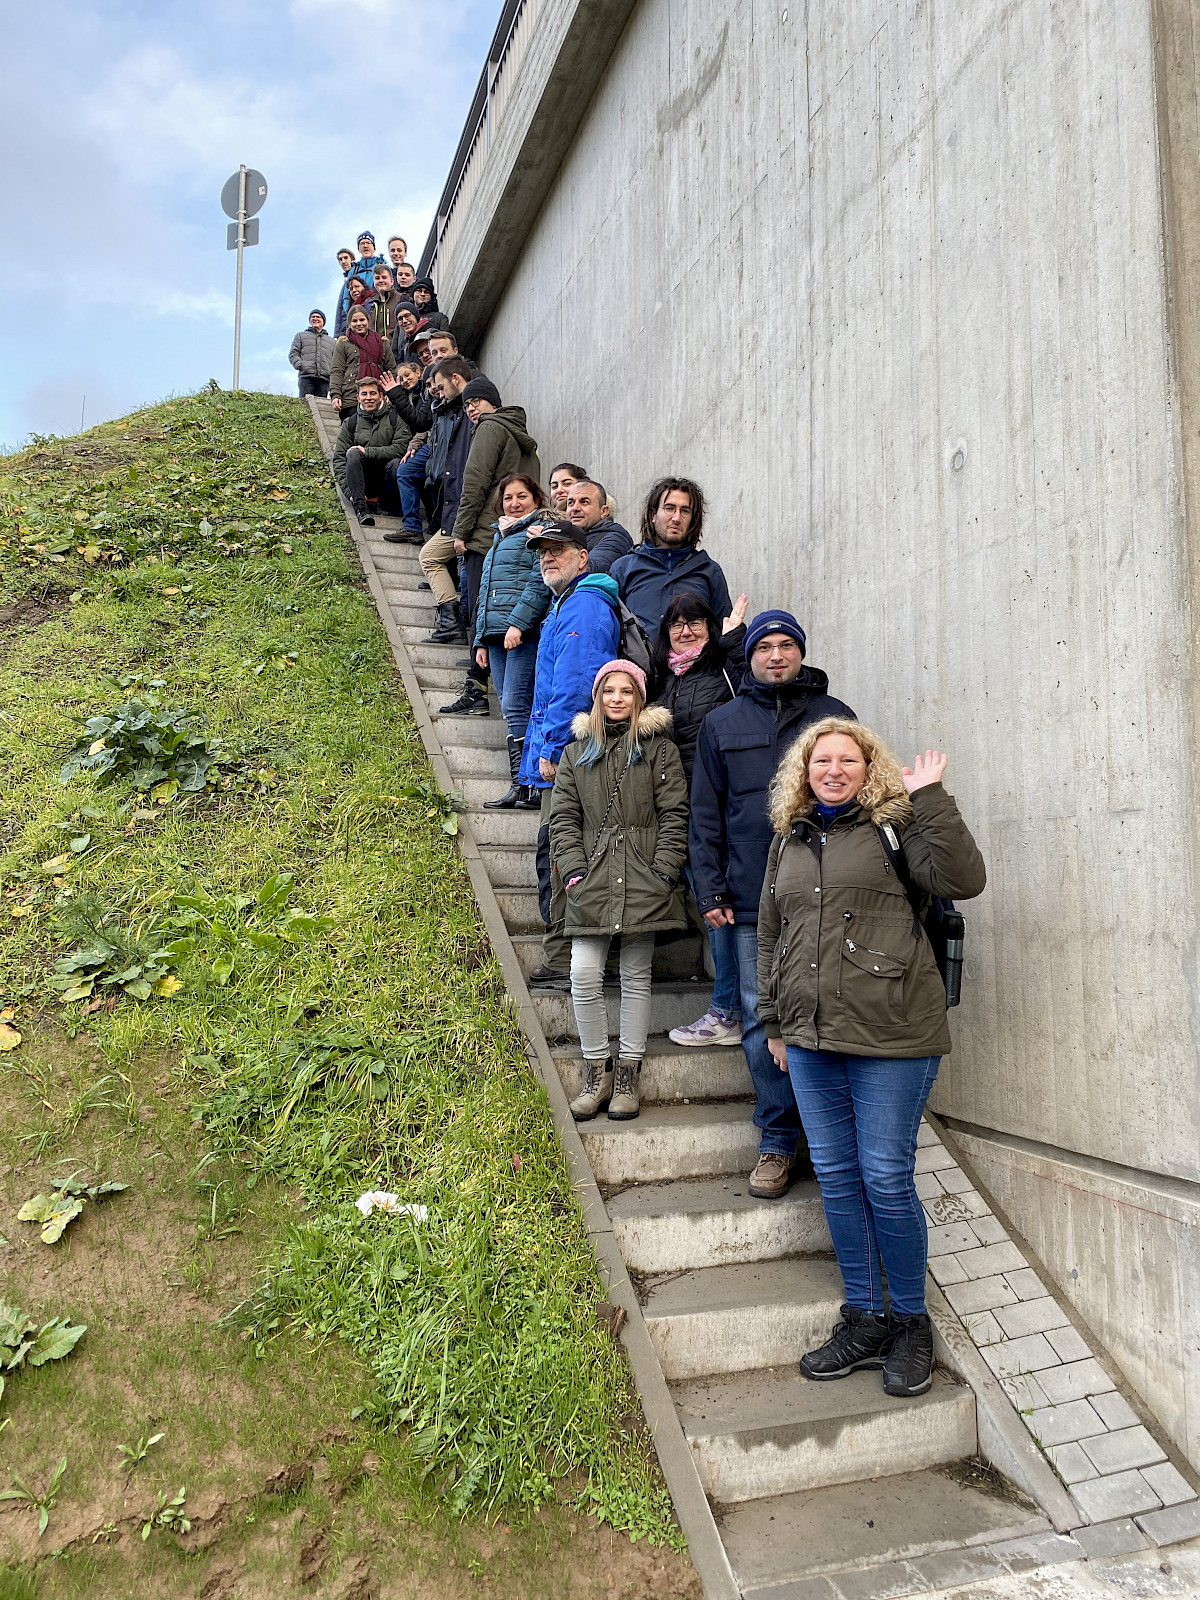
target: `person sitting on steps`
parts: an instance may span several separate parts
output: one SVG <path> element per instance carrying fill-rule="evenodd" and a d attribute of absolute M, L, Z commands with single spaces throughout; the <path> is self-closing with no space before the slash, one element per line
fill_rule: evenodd
<path fill-rule="evenodd" d="M 671 717 L 662 707 L 646 707 L 646 679 L 639 665 L 617 658 L 602 665 L 594 677 L 592 711 L 578 714 L 572 724 L 573 739 L 558 765 L 550 811 L 550 854 L 565 889 L 564 933 L 571 945 L 571 993 L 583 1054 L 583 1084 L 570 1109 L 576 1121 L 591 1120 L 606 1106 L 611 1120 L 629 1120 L 640 1114 L 640 1072 L 650 1024 L 653 953 L 656 933 L 687 927 L 680 876 L 686 851 L 687 788 L 678 751 L 670 736 Z M 605 962 L 613 936 L 620 934 L 620 1046 L 615 1066 L 610 1054 L 604 983 Z"/>
<path fill-rule="evenodd" d="M 542 578 L 537 554 L 528 544 L 526 534 L 546 503 L 546 495 L 539 482 L 524 474 L 512 473 L 501 480 L 492 499 L 500 505 L 492 546 L 483 562 L 475 630 L 475 656 L 480 669 L 490 669 L 507 725 L 507 752 L 511 783 L 507 793 L 484 804 L 486 809 L 539 809 L 541 796 L 520 782 L 519 776 L 525 735 L 532 706 L 535 668 L 541 625 L 553 597 Z"/>
<path fill-rule="evenodd" d="M 945 987 L 922 920 L 930 896 L 971 899 L 985 888 L 986 870 L 981 854 L 943 782 L 948 758 L 932 749 L 903 769 L 877 735 L 855 721 L 833 717 L 808 727 L 783 759 L 771 789 L 773 833 L 758 915 L 759 1015 L 778 1071 L 787 1075 L 806 1133 L 845 1290 L 840 1320 L 828 1341 L 802 1357 L 799 1370 L 810 1380 L 839 1379 L 861 1368 L 882 1368 L 884 1392 L 901 1397 L 926 1393 L 932 1382 L 932 1331 L 925 1303 L 927 1227 L 914 1179 L 918 1127 L 942 1057 L 951 1049 Z M 902 859 L 916 902 L 898 877 Z"/>
<path fill-rule="evenodd" d="M 333 465 L 336 481 L 349 501 L 360 526 L 375 526 L 375 520 L 368 505 L 368 498 L 380 498 L 386 506 L 389 487 L 387 467 L 402 456 L 409 442 L 409 429 L 386 402 L 378 378 L 368 377 L 359 380 L 357 408 L 341 424 L 334 450 Z"/>

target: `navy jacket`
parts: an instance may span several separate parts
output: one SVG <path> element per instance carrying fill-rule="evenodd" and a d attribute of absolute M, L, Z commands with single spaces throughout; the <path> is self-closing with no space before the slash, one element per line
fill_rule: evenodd
<path fill-rule="evenodd" d="M 798 679 L 776 686 L 761 684 L 748 673 L 736 698 L 710 712 L 701 725 L 692 777 L 688 853 L 700 912 L 731 906 L 737 923 L 756 924 L 760 897 L 772 839 L 766 792 L 780 762 L 803 728 L 830 715 L 855 719 L 855 714 L 845 703 L 828 695 L 828 676 L 819 669 L 803 666 Z"/>
<path fill-rule="evenodd" d="M 608 573 L 616 560 L 632 552 L 634 547 L 632 537 L 626 529 L 610 517 L 605 516 L 587 534 L 589 561 L 589 572 Z"/>
<path fill-rule="evenodd" d="M 576 714 L 592 709 L 592 683 L 599 668 L 617 656 L 620 634 L 617 587 L 610 575 L 588 573 L 575 580 L 553 604 L 542 626 L 536 664 L 533 705 L 525 739 L 519 782 L 542 789 L 550 787 L 540 775 L 539 762 L 542 757 L 557 764 L 565 747 L 575 738 L 571 725 Z"/>
<path fill-rule="evenodd" d="M 622 599 L 639 620 L 651 639 L 657 635 L 662 616 L 671 600 L 680 593 L 690 592 L 705 600 L 721 621 L 732 612 L 732 603 L 723 570 L 710 556 L 693 547 L 674 549 L 645 544 L 617 560 L 609 570 L 619 586 Z"/>
<path fill-rule="evenodd" d="M 541 578 L 538 554 L 526 545 L 526 534 L 531 523 L 544 517 L 544 512 L 535 510 L 514 523 L 502 533 L 498 527 L 491 548 L 484 559 L 481 576 L 474 645 L 501 644 L 509 626 L 520 628 L 525 643 L 534 636 L 553 599 L 552 593 Z"/>

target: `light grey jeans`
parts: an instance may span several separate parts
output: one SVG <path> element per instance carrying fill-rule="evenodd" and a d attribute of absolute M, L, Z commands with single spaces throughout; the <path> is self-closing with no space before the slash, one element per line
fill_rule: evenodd
<path fill-rule="evenodd" d="M 611 940 L 606 937 L 576 937 L 571 940 L 571 993 L 585 1060 L 605 1060 L 609 1054 L 608 1027 L 603 985 L 605 964 Z M 620 1056 L 640 1060 L 645 1052 L 651 1009 L 651 976 L 655 941 L 653 934 L 635 938 L 622 937 L 620 956 L 621 999 L 620 1018 Z"/>

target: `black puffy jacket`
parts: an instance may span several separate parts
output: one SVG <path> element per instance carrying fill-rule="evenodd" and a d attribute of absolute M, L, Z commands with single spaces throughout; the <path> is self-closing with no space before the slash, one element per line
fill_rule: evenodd
<path fill-rule="evenodd" d="M 743 624 L 720 637 L 705 658 L 679 677 L 669 672 L 654 703 L 669 709 L 673 718 L 673 736 L 679 749 L 684 771 L 690 788 L 700 726 L 709 712 L 731 700 L 737 694 L 745 670 L 743 649 L 746 629 Z"/>

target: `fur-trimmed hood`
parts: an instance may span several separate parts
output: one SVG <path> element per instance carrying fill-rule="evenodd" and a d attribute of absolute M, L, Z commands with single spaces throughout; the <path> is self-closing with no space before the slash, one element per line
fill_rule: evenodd
<path fill-rule="evenodd" d="M 642 711 L 639 722 L 640 730 L 645 736 L 670 736 L 673 724 L 672 713 L 665 707 L 650 705 Z M 584 740 L 590 736 L 590 712 L 580 712 L 573 718 L 571 730 L 576 740 Z"/>
<path fill-rule="evenodd" d="M 905 828 L 912 821 L 914 813 L 912 803 L 907 793 L 886 797 L 881 804 L 868 814 L 873 826 L 878 827 L 889 824 L 895 828 Z M 814 808 L 795 816 L 792 824 L 793 828 L 801 824 L 817 825 L 814 815 Z"/>

